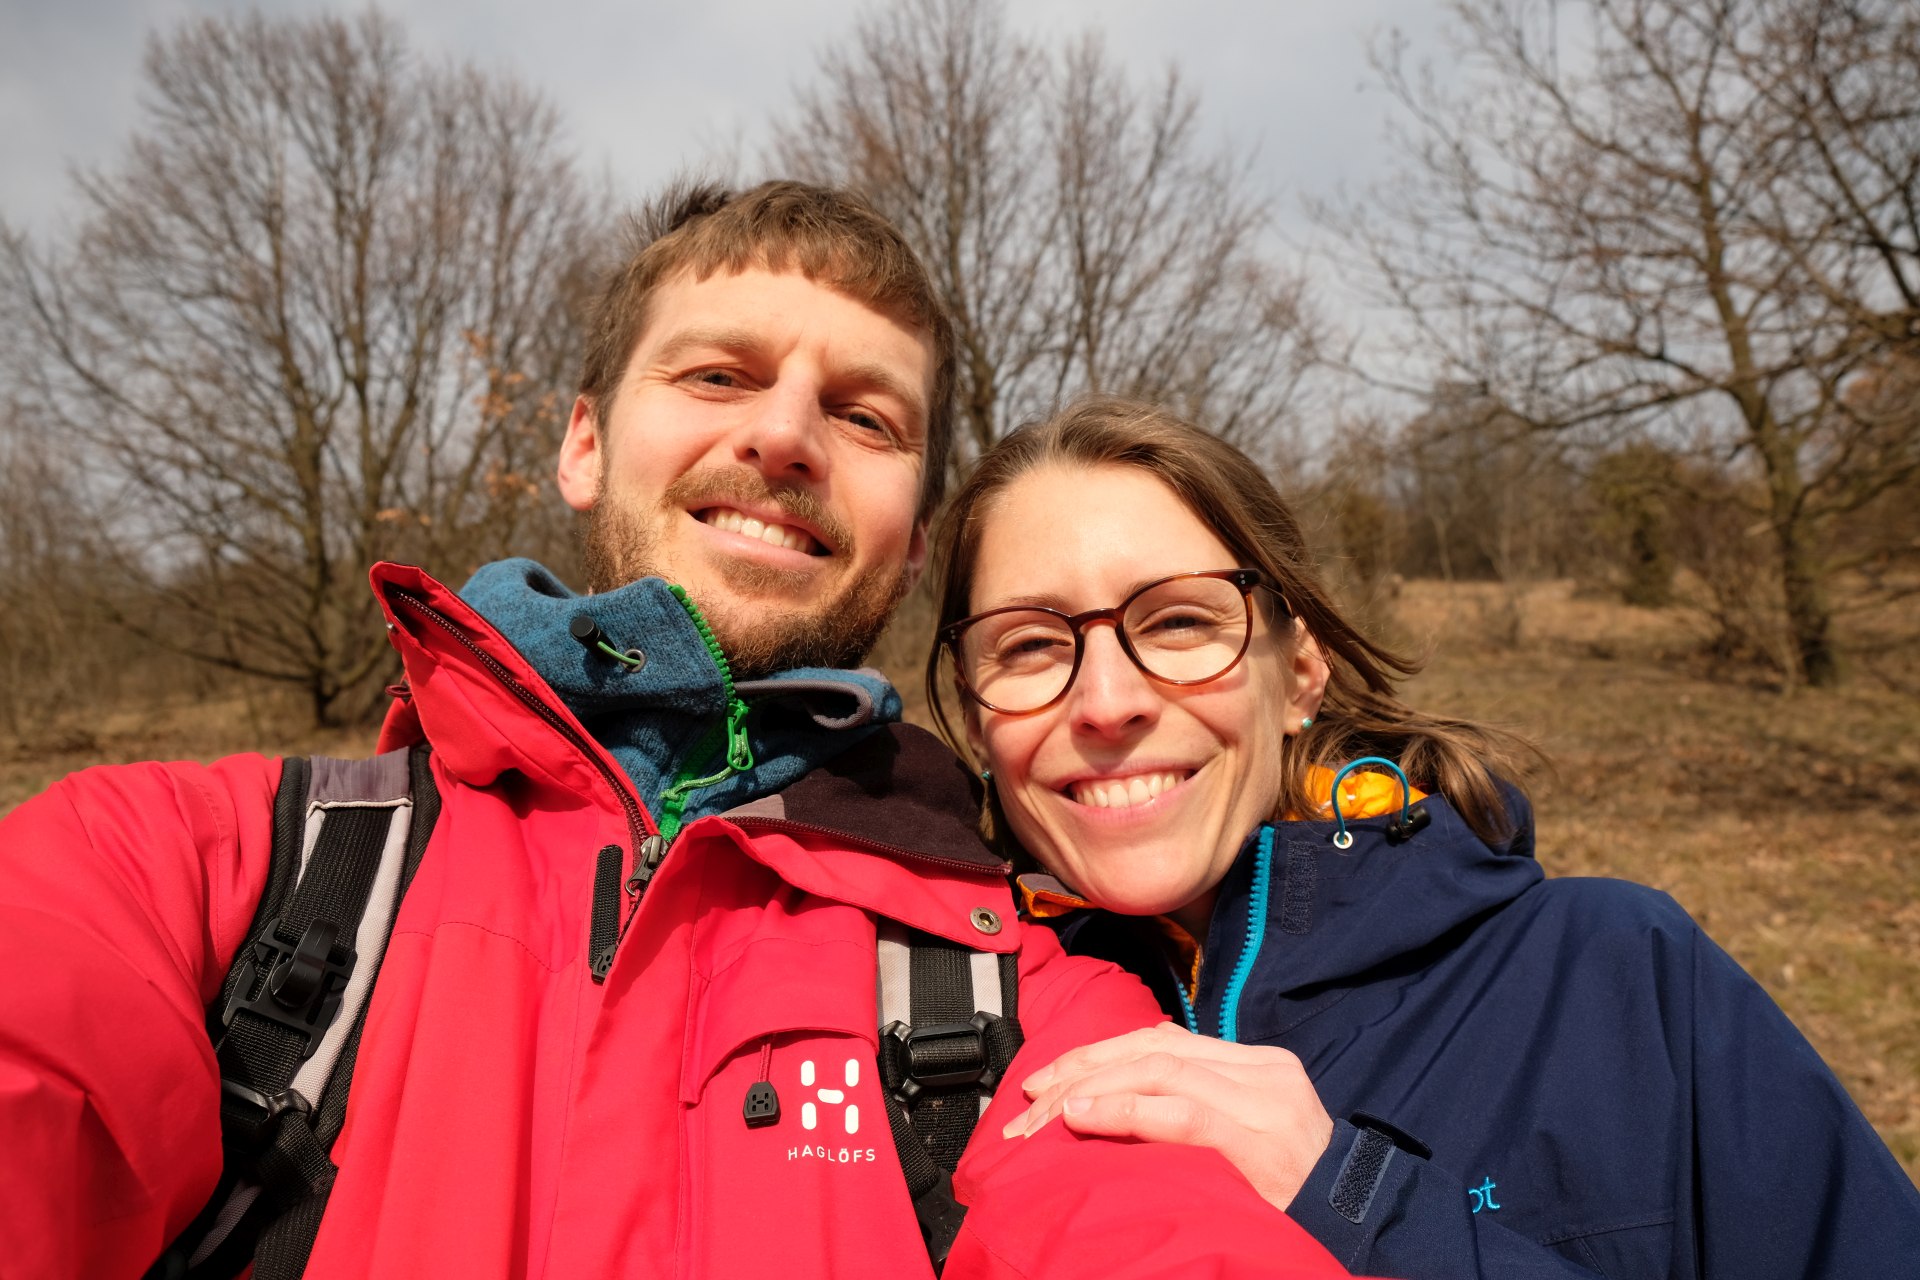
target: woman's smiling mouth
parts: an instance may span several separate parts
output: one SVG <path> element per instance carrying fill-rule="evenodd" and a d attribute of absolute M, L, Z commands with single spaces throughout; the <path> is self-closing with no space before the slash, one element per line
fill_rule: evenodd
<path fill-rule="evenodd" d="M 1068 784 L 1063 793 L 1076 804 L 1097 808 L 1129 808 L 1147 804 L 1190 778 L 1194 770 L 1156 770 L 1124 776 L 1081 779 Z"/>

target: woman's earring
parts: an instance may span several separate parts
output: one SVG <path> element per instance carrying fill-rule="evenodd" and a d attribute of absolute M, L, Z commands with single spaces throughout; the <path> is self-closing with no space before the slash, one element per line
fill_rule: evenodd
<path fill-rule="evenodd" d="M 990 787 L 992 783 L 992 774 L 990 770 L 981 770 L 978 775 L 982 783 Z"/>
<path fill-rule="evenodd" d="M 1300 722 L 1300 728 L 1303 732 L 1308 729 L 1313 725 L 1314 721 L 1311 716 L 1303 716 Z"/>

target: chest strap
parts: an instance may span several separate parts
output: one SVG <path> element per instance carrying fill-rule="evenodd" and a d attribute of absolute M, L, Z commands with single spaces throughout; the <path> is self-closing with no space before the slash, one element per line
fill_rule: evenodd
<path fill-rule="evenodd" d="M 937 1276 L 960 1232 L 966 1210 L 954 1197 L 951 1177 L 979 1119 L 1023 1039 L 1017 1016 L 1017 956 L 977 951 L 890 921 L 880 922 L 878 942 L 879 1066 L 892 1134 L 920 1229 Z"/>

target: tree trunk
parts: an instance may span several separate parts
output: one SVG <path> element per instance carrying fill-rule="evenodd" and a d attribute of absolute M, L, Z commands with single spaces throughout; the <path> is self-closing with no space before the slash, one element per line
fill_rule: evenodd
<path fill-rule="evenodd" d="M 1799 668 L 1798 674 L 1811 686 L 1824 687 L 1839 682 L 1839 661 L 1831 640 L 1831 610 L 1821 590 L 1820 571 L 1809 543 L 1804 518 L 1788 517 L 1775 523 L 1789 636 Z"/>

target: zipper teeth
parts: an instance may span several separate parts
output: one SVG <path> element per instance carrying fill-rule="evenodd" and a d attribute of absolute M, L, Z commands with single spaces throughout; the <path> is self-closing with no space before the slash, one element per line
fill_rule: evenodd
<path fill-rule="evenodd" d="M 722 648 L 703 615 L 684 588 L 677 584 L 669 584 L 669 590 L 684 608 L 719 670 L 724 686 L 726 698 L 731 701 L 736 697 L 730 664 Z"/>
<path fill-rule="evenodd" d="M 723 814 L 718 816 L 744 830 L 785 831 L 803 832 L 828 836 L 867 850 L 969 872 L 983 876 L 1004 876 L 1005 863 L 994 866 L 937 855 L 859 837 L 837 828 L 782 819 L 746 816 L 730 819 Z"/>
<path fill-rule="evenodd" d="M 524 704 L 544 721 L 559 732 L 587 758 L 608 784 L 625 811 L 635 848 L 644 836 L 654 834 L 646 814 L 629 790 L 574 727 L 529 689 L 501 662 L 482 648 L 454 622 L 418 596 L 398 587 L 389 589 L 391 594 L 451 636 L 472 654 Z"/>
<path fill-rule="evenodd" d="M 1250 895 L 1246 942 L 1230 978 L 1223 1001 L 1219 1033 L 1221 1039 L 1231 1043 L 1237 1042 L 1238 1024 L 1238 1003 L 1263 941 L 1270 887 L 1274 829 L 1270 824 L 1262 828 L 1257 852 L 1254 879 Z"/>
<path fill-rule="evenodd" d="M 1167 967 L 1173 979 L 1174 988 L 1187 1028 L 1192 1034 L 1199 1035 L 1200 1031 L 1197 1015 L 1192 1002 L 1187 993 L 1185 983 L 1171 962 L 1167 960 Z"/>

